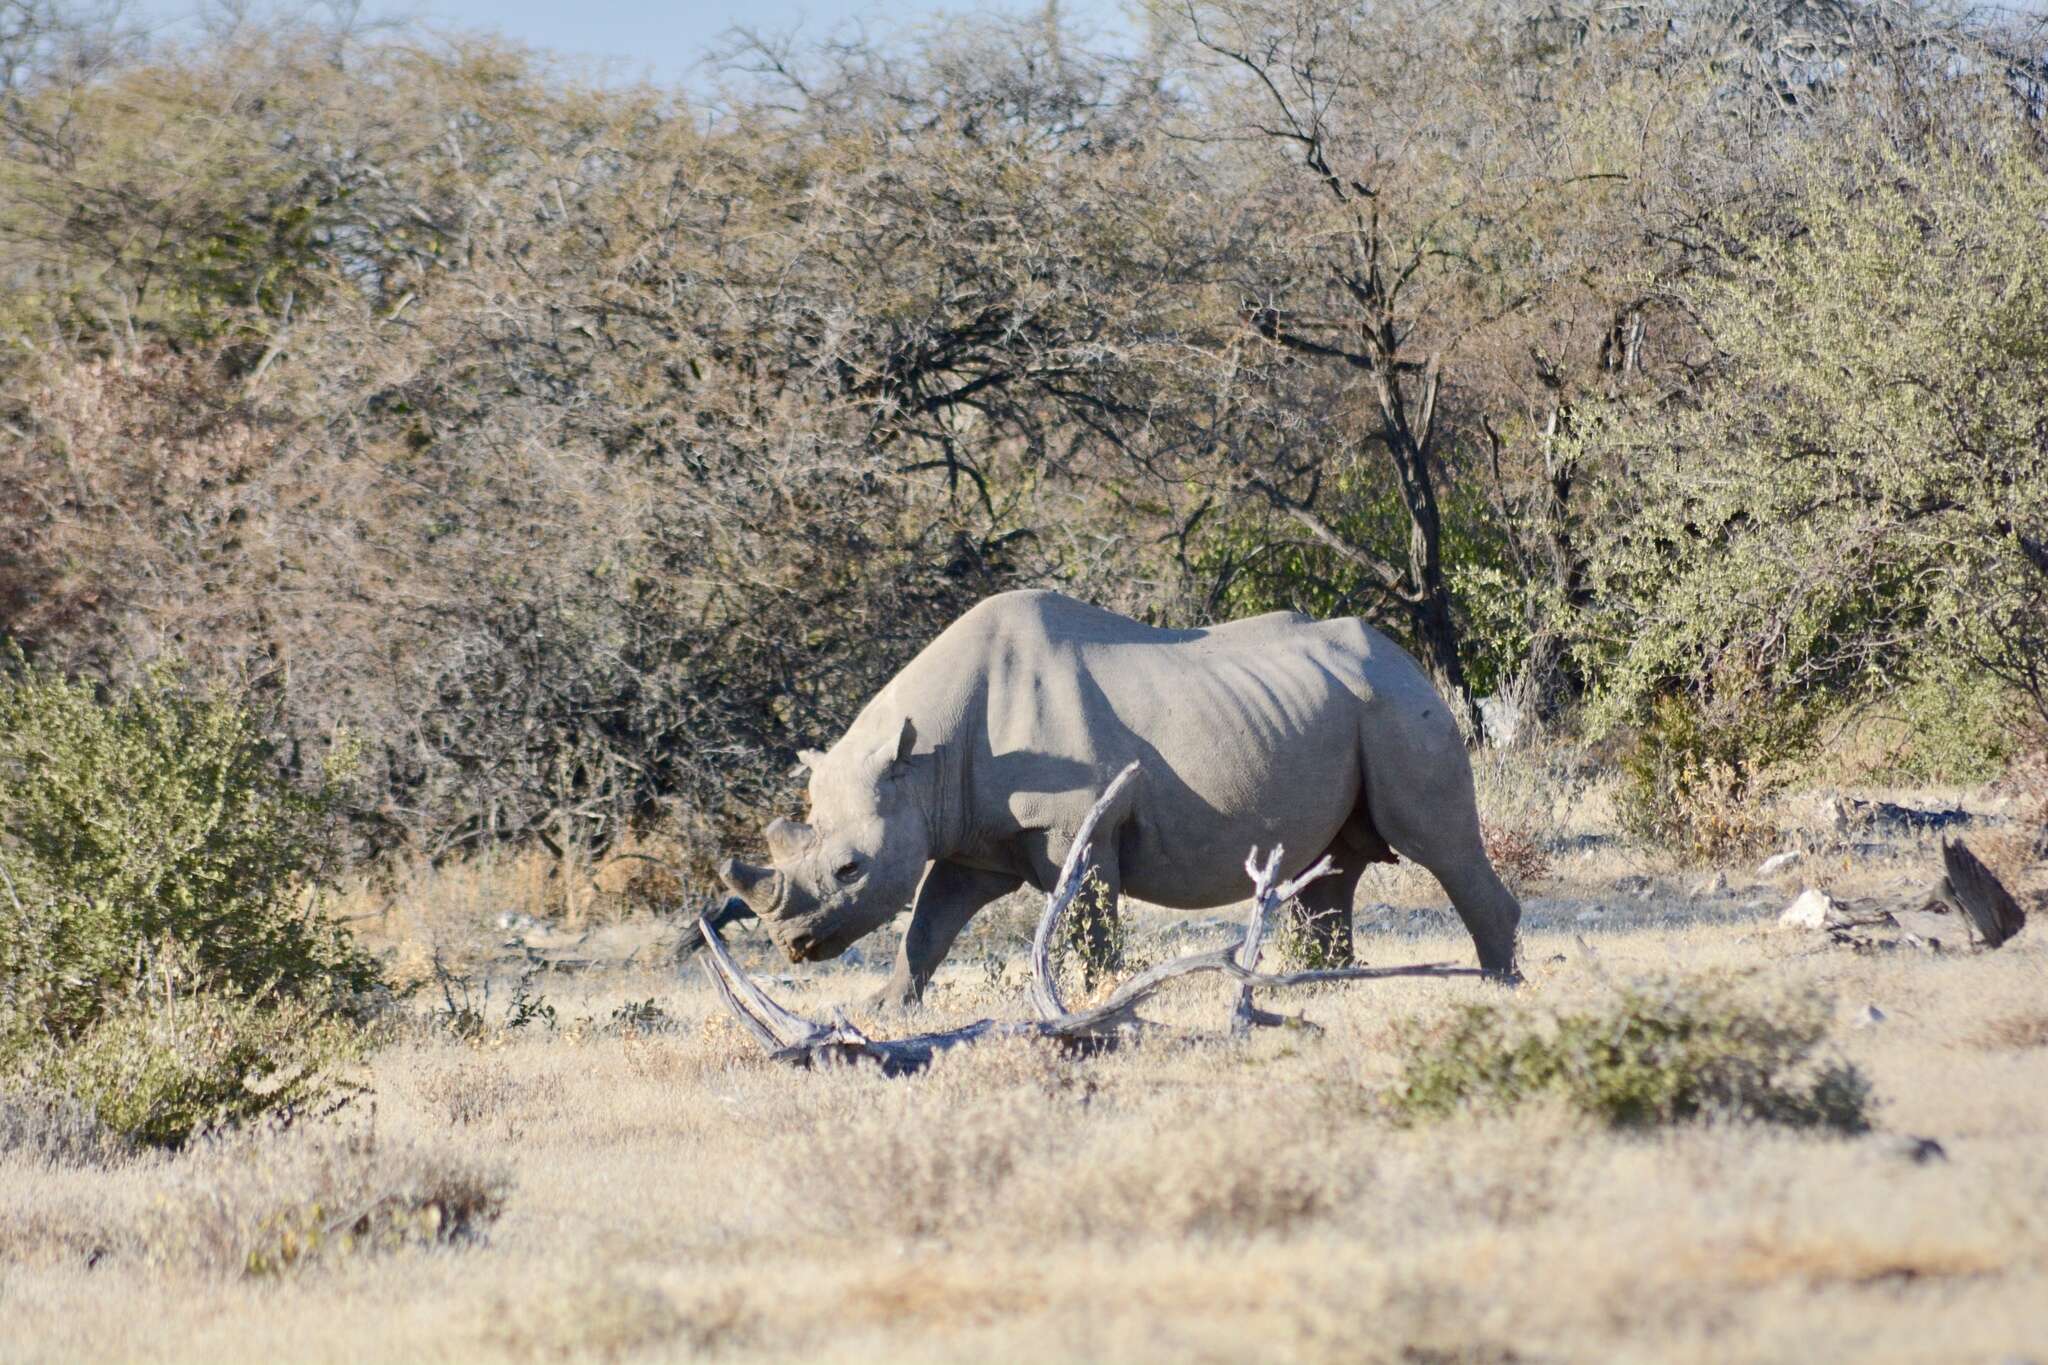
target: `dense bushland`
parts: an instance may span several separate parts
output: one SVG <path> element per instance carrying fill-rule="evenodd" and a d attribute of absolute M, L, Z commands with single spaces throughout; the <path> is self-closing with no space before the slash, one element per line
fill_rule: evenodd
<path fill-rule="evenodd" d="M 1896 3 L 1701 1 L 1615 7 L 1261 0 L 1155 5 L 1135 53 L 1089 50 L 1056 19 L 970 17 L 912 39 L 805 49 L 739 36 L 697 90 L 604 87 L 503 43 L 258 23 L 178 44 L 54 0 L 29 0 L 0 29 L 0 632 L 58 672 L 126 686 L 166 657 L 251 710 L 279 773 L 310 788 L 336 735 L 360 747 L 349 812 L 360 847 L 449 851 L 522 839 L 580 858 L 635 822 L 664 821 L 692 858 L 786 799 L 794 750 L 830 738 L 883 679 L 960 610 L 993 590 L 1047 584 L 1168 624 L 1284 606 L 1377 619 L 1463 695 L 1502 694 L 1535 720 L 1634 733 L 1644 810 L 1738 809 L 1845 709 L 1905 706 L 1919 770 L 1999 760 L 1954 734 L 1958 689 L 1985 715 L 2041 696 L 2048 613 L 2048 410 L 2038 341 L 2047 315 L 2042 35 L 2019 21 Z"/>

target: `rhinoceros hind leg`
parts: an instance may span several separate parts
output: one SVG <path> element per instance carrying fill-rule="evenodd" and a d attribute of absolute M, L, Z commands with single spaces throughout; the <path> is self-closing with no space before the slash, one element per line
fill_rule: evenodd
<path fill-rule="evenodd" d="M 1469 760 L 1458 735 L 1447 719 L 1435 727 L 1418 727 L 1396 751 L 1374 755 L 1367 765 L 1367 788 L 1377 827 L 1393 850 L 1426 868 L 1446 891 L 1474 943 L 1481 967 L 1512 979 L 1515 973 L 1520 905 L 1493 870 L 1481 836 Z"/>
<path fill-rule="evenodd" d="M 1509 980 L 1517 980 L 1517 930 L 1521 912 L 1519 903 L 1493 870 L 1481 844 L 1473 853 L 1447 867 L 1430 869 L 1447 892 L 1477 948 L 1480 966 Z"/>

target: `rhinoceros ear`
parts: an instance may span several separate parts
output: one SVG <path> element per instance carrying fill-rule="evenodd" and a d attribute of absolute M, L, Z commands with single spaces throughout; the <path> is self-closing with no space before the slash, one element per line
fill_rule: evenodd
<path fill-rule="evenodd" d="M 815 770 L 823 760 L 825 756 L 822 752 L 811 749 L 803 749 L 798 752 L 799 767 L 803 769 L 810 769 Z"/>

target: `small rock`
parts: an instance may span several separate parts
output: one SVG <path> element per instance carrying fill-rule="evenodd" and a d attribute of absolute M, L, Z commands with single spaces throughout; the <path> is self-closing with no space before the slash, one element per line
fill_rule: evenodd
<path fill-rule="evenodd" d="M 1855 1026 L 1860 1028 L 1873 1026 L 1883 1022 L 1888 1018 L 1887 1014 L 1872 1003 L 1867 1003 L 1858 1013 L 1855 1020 Z"/>
<path fill-rule="evenodd" d="M 1728 880 L 1724 871 L 1716 871 L 1713 876 L 1701 882 L 1694 890 L 1694 898 L 1706 898 L 1725 894 L 1729 888 Z"/>
<path fill-rule="evenodd" d="M 1839 909 L 1836 902 L 1825 893 L 1813 888 L 1807 888 L 1777 917 L 1780 924 L 1788 927 L 1815 929 L 1825 928 Z"/>
<path fill-rule="evenodd" d="M 1802 855 L 1798 850 L 1788 850 L 1768 857 L 1758 868 L 1758 875 L 1769 876 L 1790 868 L 1799 862 Z"/>
<path fill-rule="evenodd" d="M 1933 1138 L 1906 1134 L 1894 1136 L 1887 1145 L 1893 1153 L 1916 1164 L 1926 1164 L 1937 1161 L 1946 1162 L 1948 1157 L 1943 1145 Z"/>
<path fill-rule="evenodd" d="M 866 961 L 865 955 L 856 945 L 846 949 L 837 960 L 842 967 L 858 967 L 864 965 Z"/>

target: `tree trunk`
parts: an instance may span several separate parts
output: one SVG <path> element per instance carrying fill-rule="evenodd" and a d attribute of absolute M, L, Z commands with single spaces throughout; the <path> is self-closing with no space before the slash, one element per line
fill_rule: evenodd
<path fill-rule="evenodd" d="M 1382 436 L 1393 459 L 1410 525 L 1408 577 L 1415 593 L 1410 605 L 1417 647 L 1438 683 L 1450 693 L 1445 700 L 1464 715 L 1468 732 L 1482 745 L 1486 738 L 1477 705 L 1466 680 L 1460 655 L 1460 636 L 1442 559 L 1442 521 L 1430 472 L 1428 444 L 1433 428 L 1440 374 L 1434 357 L 1426 370 L 1418 415 L 1413 424 L 1392 363 L 1392 347 L 1378 351 L 1383 360 L 1375 367 L 1376 388 L 1384 422 Z"/>

